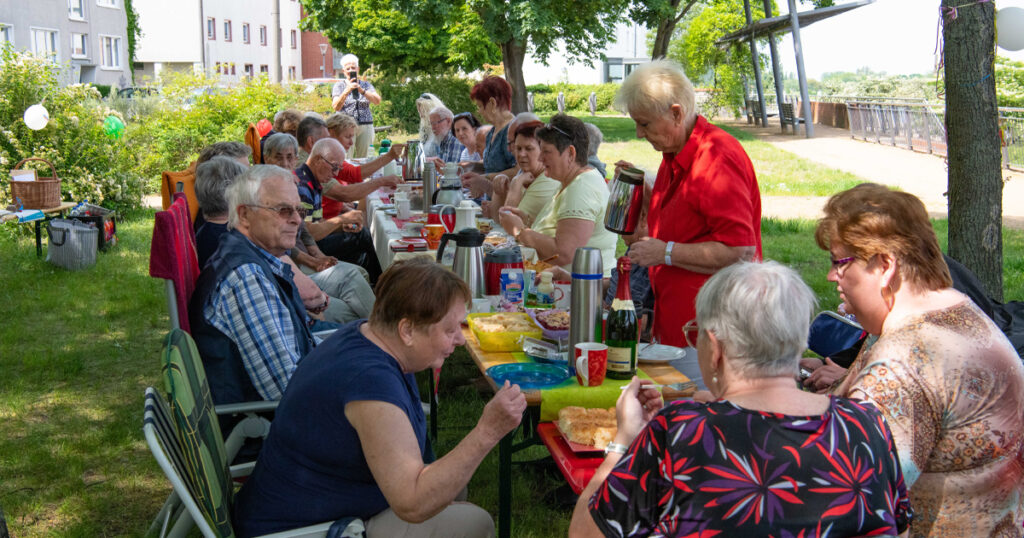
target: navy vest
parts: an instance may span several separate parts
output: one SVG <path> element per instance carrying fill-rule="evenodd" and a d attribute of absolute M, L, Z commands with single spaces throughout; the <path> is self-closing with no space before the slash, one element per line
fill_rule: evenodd
<path fill-rule="evenodd" d="M 203 308 L 219 283 L 232 271 L 243 265 L 251 263 L 258 265 L 276 283 L 279 297 L 288 309 L 295 330 L 298 355 L 303 358 L 312 350 L 315 344 L 305 320 L 305 308 L 292 278 L 290 266 L 284 266 L 284 278 L 276 276 L 265 259 L 256 251 L 257 247 L 237 230 L 231 230 L 221 236 L 220 245 L 201 272 L 195 290 L 190 300 L 189 311 L 192 334 L 203 362 L 209 382 L 212 397 L 215 404 L 234 403 L 263 400 L 256 390 L 245 368 L 238 348 L 230 338 L 204 319 Z"/>

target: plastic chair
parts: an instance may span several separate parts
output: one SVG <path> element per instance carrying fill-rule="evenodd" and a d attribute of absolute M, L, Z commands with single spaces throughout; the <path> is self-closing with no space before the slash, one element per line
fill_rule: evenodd
<path fill-rule="evenodd" d="M 164 279 L 171 328 L 191 332 L 188 317 L 188 304 L 200 272 L 196 251 L 195 239 L 187 197 L 182 193 L 174 193 L 174 199 L 168 210 L 156 213 L 151 246 L 150 269 L 150 277 Z"/>
<path fill-rule="evenodd" d="M 151 531 L 159 525 L 162 536 L 183 536 L 195 524 L 206 537 L 234 537 L 230 516 L 234 491 L 232 477 L 249 475 L 254 463 L 229 467 L 228 463 L 241 446 L 244 437 L 265 434 L 270 422 L 251 414 L 223 441 L 215 414 L 225 411 L 237 412 L 240 407 L 263 410 L 276 406 L 276 402 L 263 402 L 214 408 L 207 381 L 193 341 L 188 334 L 180 330 L 172 330 L 167 337 L 163 360 L 163 371 L 170 407 L 153 388 L 147 389 L 143 429 L 147 442 L 159 465 L 172 484 L 173 493 L 161 509 Z M 332 523 L 328 522 L 270 536 L 325 536 Z"/>

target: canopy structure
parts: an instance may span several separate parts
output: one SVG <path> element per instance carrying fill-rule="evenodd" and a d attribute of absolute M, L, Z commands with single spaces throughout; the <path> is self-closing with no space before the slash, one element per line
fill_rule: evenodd
<path fill-rule="evenodd" d="M 875 0 L 856 0 L 849 3 L 800 12 L 796 11 L 796 0 L 788 0 L 789 13 L 786 15 L 772 16 L 771 0 L 763 0 L 766 17 L 756 21 L 752 20 L 750 5 L 750 0 L 744 0 L 747 24 L 743 27 L 729 33 L 718 40 L 715 44 L 724 45 L 734 42 L 749 41 L 760 109 L 761 125 L 767 125 L 767 114 L 757 49 L 755 41 L 760 38 L 768 38 L 770 49 L 779 110 L 782 110 L 783 96 L 781 70 L 778 61 L 778 52 L 774 39 L 774 35 L 792 31 L 795 52 L 806 136 L 813 137 L 813 127 L 812 116 L 803 61 L 800 28 L 842 13 L 873 3 Z M 780 122 L 784 119 L 780 116 Z"/>

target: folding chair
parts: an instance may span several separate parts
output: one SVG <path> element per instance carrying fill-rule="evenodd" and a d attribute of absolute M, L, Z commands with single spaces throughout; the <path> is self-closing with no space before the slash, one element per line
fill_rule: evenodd
<path fill-rule="evenodd" d="M 261 137 L 259 133 L 259 130 L 256 124 L 250 123 L 247 128 L 244 137 L 244 142 L 252 151 L 252 164 L 262 164 L 261 143 Z"/>
<path fill-rule="evenodd" d="M 163 209 L 168 210 L 173 201 L 173 194 L 179 190 L 176 187 L 178 183 L 182 184 L 181 192 L 184 192 L 188 200 L 188 206 L 190 209 L 190 218 L 195 220 L 199 207 L 197 198 L 195 194 L 195 178 L 196 162 L 192 162 L 187 169 L 180 171 L 166 171 L 162 172 L 161 190 Z"/>
<path fill-rule="evenodd" d="M 174 193 L 174 199 L 167 210 L 156 213 L 151 247 L 150 270 L 151 277 L 164 279 L 168 305 L 171 328 L 190 331 L 188 316 L 188 302 L 194 290 L 199 271 L 195 242 L 188 202 L 186 196 L 181 193 Z"/>

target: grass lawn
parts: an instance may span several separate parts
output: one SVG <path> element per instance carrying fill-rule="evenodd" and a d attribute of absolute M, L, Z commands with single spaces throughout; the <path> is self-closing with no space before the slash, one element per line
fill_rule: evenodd
<path fill-rule="evenodd" d="M 143 388 L 160 385 L 158 354 L 168 323 L 161 283 L 147 276 L 153 211 L 139 211 L 119 223 L 119 245 L 100 256 L 95 268 L 71 274 L 37 259 L 28 226 L 0 225 L 0 302 L 6 310 L 0 328 L 0 503 L 13 536 L 142 536 L 170 488 L 149 453 L 140 431 Z M 514 468 L 513 528 L 516 536 L 565 536 L 571 508 L 559 503 L 561 481 L 545 465 L 517 464 Z M 764 220 L 762 226 L 764 256 L 796 267 L 818 295 L 821 308 L 835 308 L 837 300 L 834 287 L 825 281 L 829 256 L 814 245 L 811 220 Z M 471 381 L 480 376 L 462 349 L 450 359 L 442 380 L 439 454 L 448 451 L 476 421 L 488 396 L 479 392 Z M 629 140 L 634 134 L 628 118 L 594 117 L 608 136 L 601 158 L 610 163 L 614 152 L 641 165 L 646 158 L 660 159 L 644 141 Z M 1024 298 L 1024 232 L 1004 230 L 1005 283 L 1007 299 Z M 779 170 L 781 184 L 801 185 L 806 176 L 780 161 L 792 162 L 797 158 L 758 142 L 744 140 L 758 171 Z M 470 483 L 470 500 L 497 514 L 497 450 L 489 455 Z M 546 450 L 536 447 L 517 455 L 517 459 L 544 459 Z M 945 244 L 946 222 L 934 221 L 941 243 Z M 813 164 L 807 173 L 816 177 L 828 172 Z M 843 187 L 833 184 L 827 194 Z"/>

